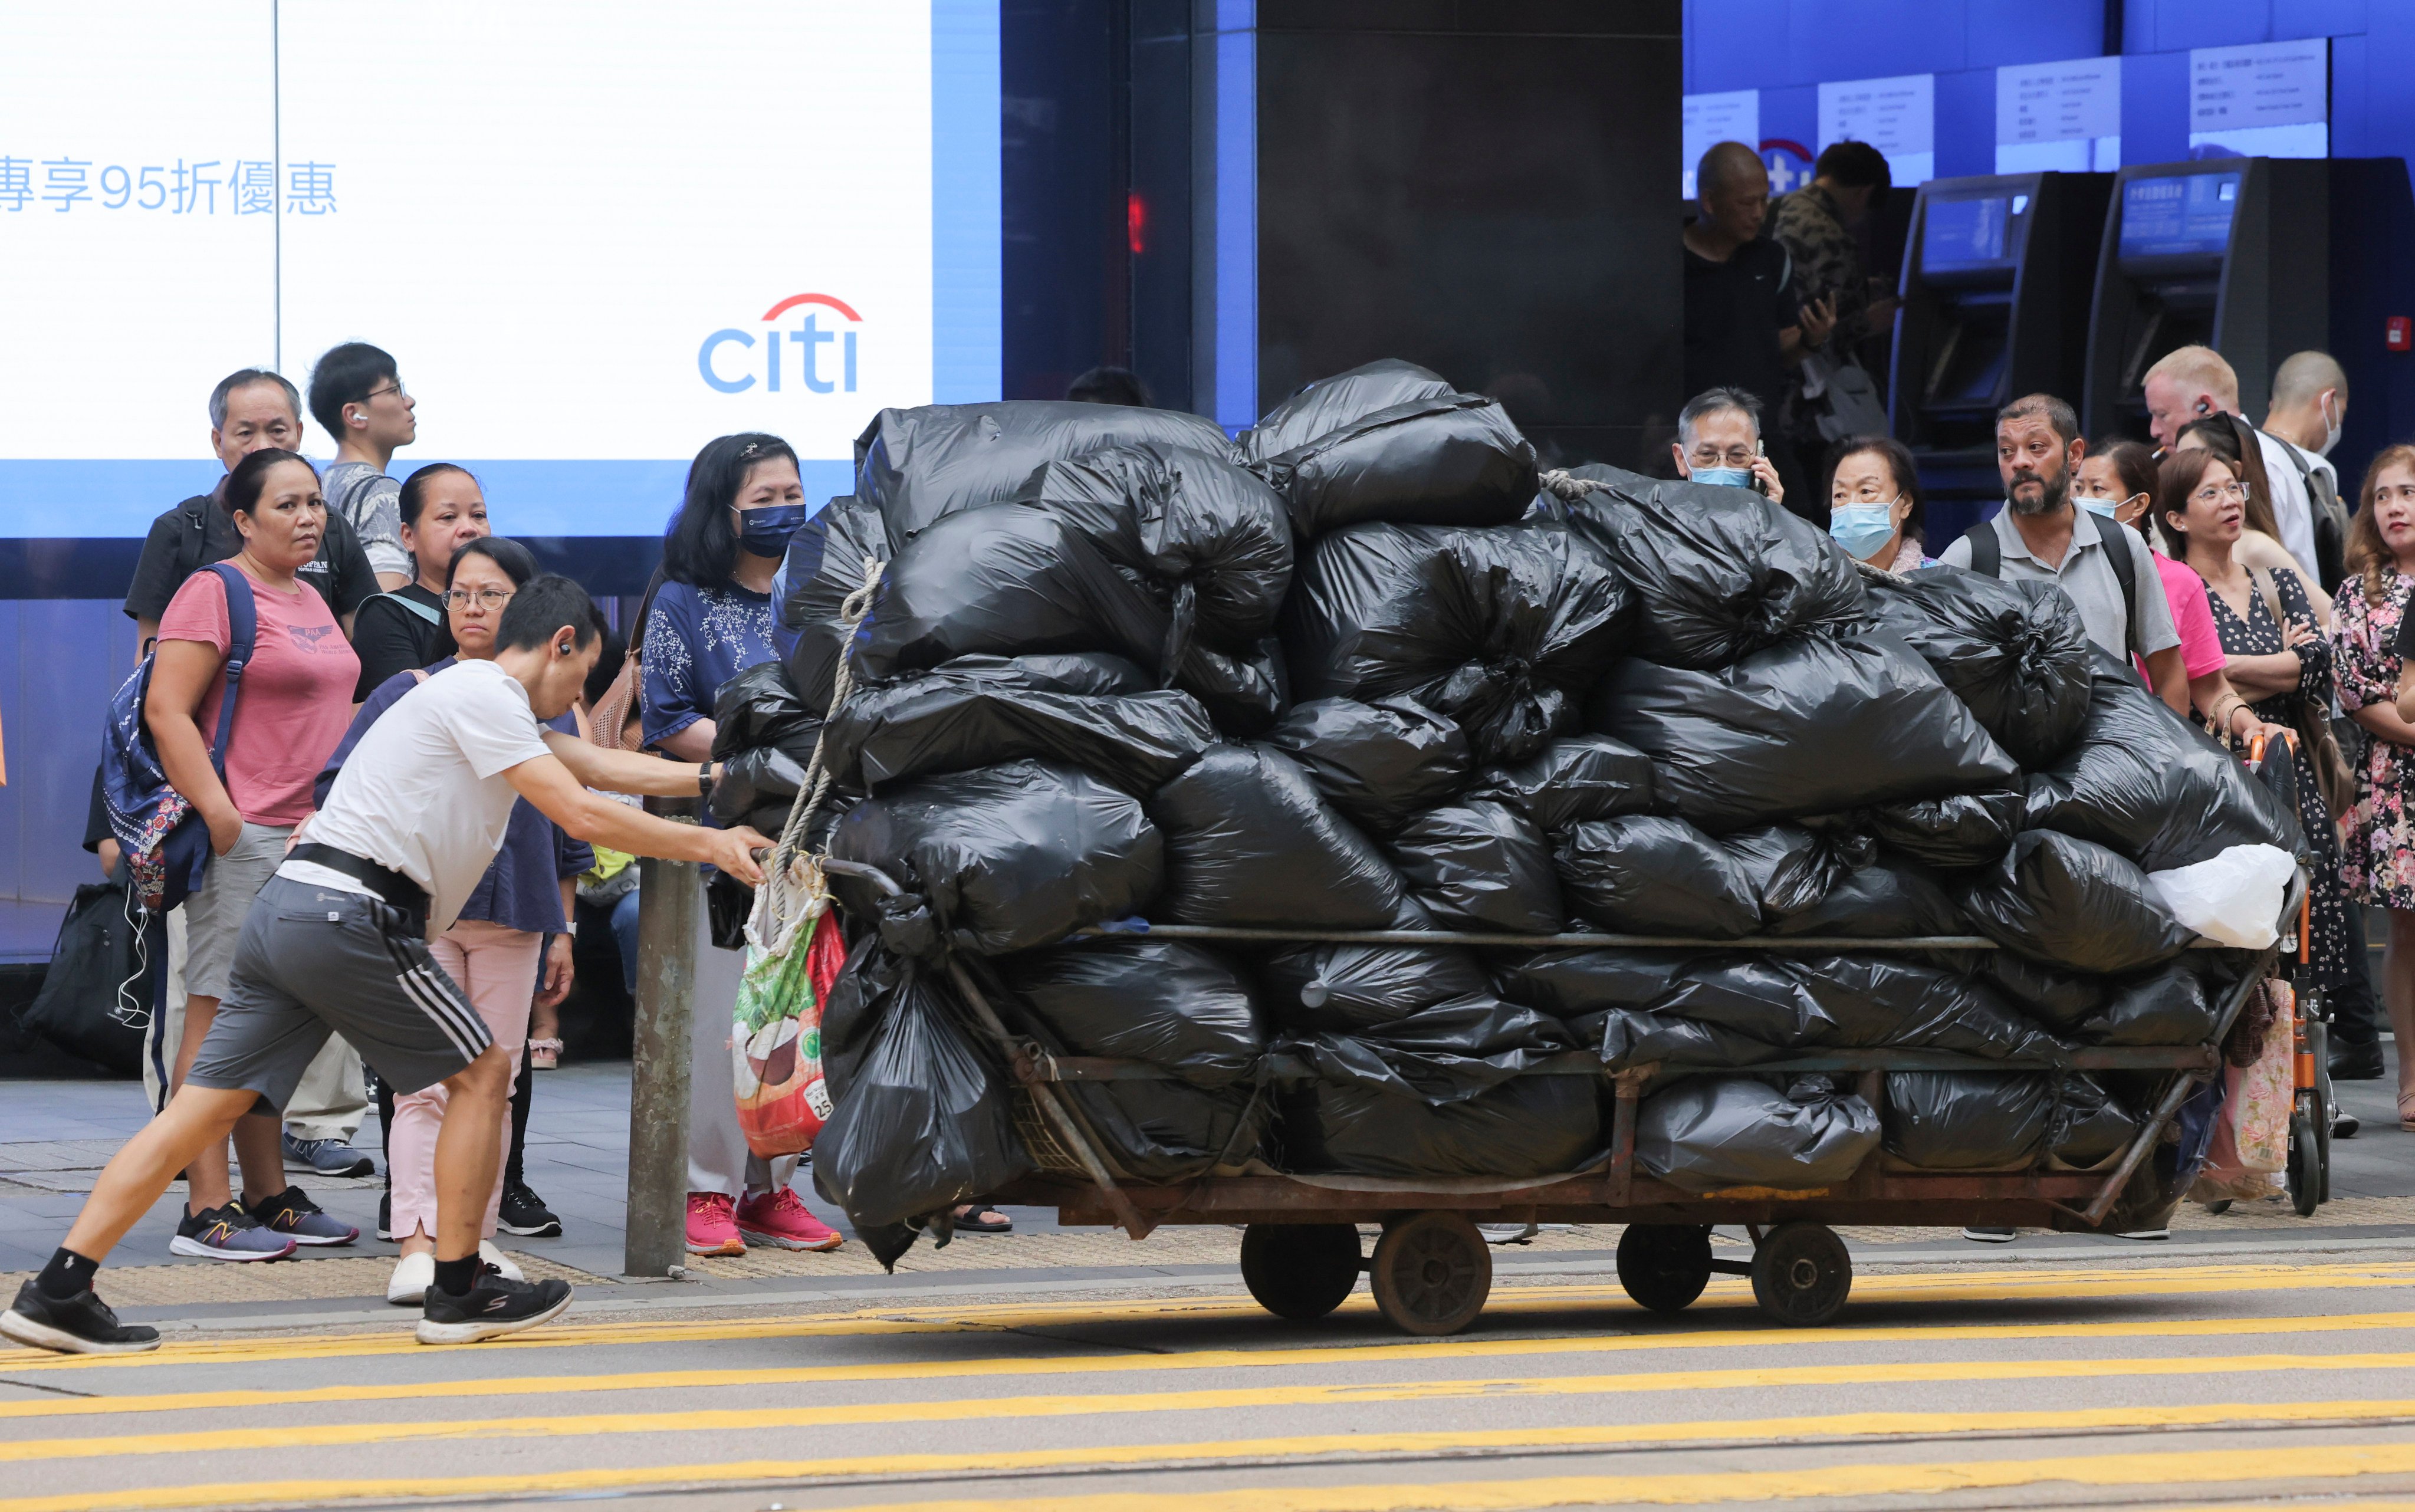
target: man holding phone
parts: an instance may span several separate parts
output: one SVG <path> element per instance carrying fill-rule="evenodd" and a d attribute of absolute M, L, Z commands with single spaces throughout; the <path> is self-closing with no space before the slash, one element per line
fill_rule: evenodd
<path fill-rule="evenodd" d="M 1672 447 L 1678 476 L 1697 483 L 1750 488 L 1783 505 L 1786 494 L 1779 473 L 1763 448 L 1760 421 L 1761 402 L 1754 395 L 1737 388 L 1710 388 L 1691 398 L 1678 414 L 1678 439 Z"/>

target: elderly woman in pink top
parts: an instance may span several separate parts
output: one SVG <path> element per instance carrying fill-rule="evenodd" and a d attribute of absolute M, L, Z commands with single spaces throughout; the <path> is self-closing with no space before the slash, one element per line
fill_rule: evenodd
<path fill-rule="evenodd" d="M 2230 684 L 2226 672 L 2227 657 L 2212 617 L 2204 581 L 2194 570 L 2154 548 L 2153 558 L 2180 639 L 2188 682 L 2188 702 L 2211 727 L 2226 731 L 2234 741 L 2245 741 L 2260 729 L 2271 739 L 2281 736 L 2280 726 L 2266 726 Z M 2071 489 L 2074 504 L 2138 530 L 2153 548 L 2156 543 L 2146 526 L 2155 487 L 2155 465 L 2151 450 L 2138 442 L 2124 441 L 2092 446 L 2075 473 Z M 2175 706 L 2175 711 L 2186 715 L 2191 709 Z"/>

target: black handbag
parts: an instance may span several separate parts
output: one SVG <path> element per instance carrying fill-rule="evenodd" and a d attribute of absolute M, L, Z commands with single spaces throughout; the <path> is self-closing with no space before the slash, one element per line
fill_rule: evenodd
<path fill-rule="evenodd" d="M 39 993 L 21 1015 L 21 1025 L 59 1048 L 123 1076 L 139 1075 L 154 996 L 143 929 L 149 917 L 130 894 L 124 867 L 114 880 L 79 886 L 56 937 L 52 961 Z"/>

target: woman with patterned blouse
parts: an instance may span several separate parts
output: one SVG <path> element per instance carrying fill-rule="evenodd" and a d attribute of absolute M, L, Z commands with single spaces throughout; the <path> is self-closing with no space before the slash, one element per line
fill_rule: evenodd
<path fill-rule="evenodd" d="M 2345 552 L 2348 576 L 2337 599 L 2334 633 L 2341 705 L 2364 733 L 2353 760 L 2357 799 L 2347 818 L 2343 878 L 2362 901 L 2387 908 L 2390 921 L 2384 973 L 2384 997 L 2397 1049 L 2397 1104 L 2402 1127 L 2415 1130 L 2415 820 L 2410 819 L 2409 798 L 2415 795 L 2415 728 L 2397 703 L 2403 659 L 2399 647 L 2410 594 L 2415 591 L 2415 445 L 2384 448 L 2367 469 Z"/>
<path fill-rule="evenodd" d="M 2332 654 L 2302 582 L 2291 567 L 2250 566 L 2236 554 L 2247 515 L 2245 487 L 2236 472 L 2211 450 L 2176 450 L 2163 458 L 2157 474 L 2157 515 L 2172 551 L 2204 581 L 2214 626 L 2226 653 L 2226 676 L 2259 720 L 2287 726 L 2307 712 L 2325 719 L 2332 702 Z M 2319 985 L 2336 989 L 2360 964 L 2348 950 L 2348 899 L 2340 879 L 2339 834 L 2318 788 L 2310 754 L 2295 742 L 2287 742 L 2296 779 L 2300 823 L 2310 853 L 2311 958 Z"/>
<path fill-rule="evenodd" d="M 786 656 L 796 637 L 778 624 L 771 598 L 772 581 L 790 538 L 808 517 L 797 458 L 788 443 L 770 434 L 745 433 L 716 438 L 692 462 L 682 503 L 666 533 L 662 583 L 643 621 L 638 685 L 643 743 L 678 760 L 710 760 L 715 726 L 712 714 L 721 685 L 747 667 Z M 743 951 L 717 949 L 711 938 L 710 909 L 699 907 L 695 966 L 686 1248 L 697 1254 L 743 1254 L 749 1240 L 786 1249 L 824 1250 L 838 1248 L 841 1237 L 813 1216 L 791 1188 L 798 1159 L 765 1160 L 751 1153 L 737 1121 L 731 1053 L 732 1011 L 743 969 Z"/>

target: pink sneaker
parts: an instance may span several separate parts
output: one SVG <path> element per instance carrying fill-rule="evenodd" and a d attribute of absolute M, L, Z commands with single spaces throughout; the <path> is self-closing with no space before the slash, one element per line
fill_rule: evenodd
<path fill-rule="evenodd" d="M 685 1245 L 689 1253 L 702 1255 L 742 1255 L 747 1249 L 733 1220 L 732 1199 L 722 1193 L 690 1192 L 687 1201 Z"/>
<path fill-rule="evenodd" d="M 820 1251 L 832 1250 L 843 1246 L 843 1236 L 815 1218 L 792 1190 L 783 1188 L 774 1192 L 746 1197 L 736 1207 L 736 1226 L 747 1238 L 782 1249 Z"/>

